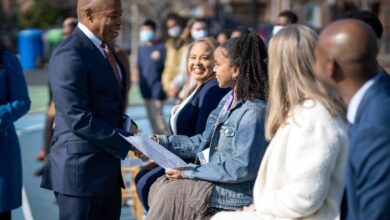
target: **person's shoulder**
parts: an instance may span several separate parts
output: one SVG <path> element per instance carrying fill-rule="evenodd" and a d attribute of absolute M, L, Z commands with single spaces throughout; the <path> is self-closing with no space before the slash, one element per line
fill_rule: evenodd
<path fill-rule="evenodd" d="M 65 58 L 70 54 L 75 55 L 80 54 L 87 50 L 88 46 L 82 40 L 74 31 L 70 36 L 61 41 L 55 49 L 52 55 L 52 59 L 57 57 L 61 57 L 60 59 Z"/>
<path fill-rule="evenodd" d="M 322 103 L 316 100 L 310 99 L 308 99 L 304 101 L 294 109 L 293 110 L 296 115 L 310 117 L 320 117 L 325 119 L 326 120 L 332 117 L 328 110 L 325 107 Z"/>
<path fill-rule="evenodd" d="M 373 125 L 385 126 L 389 128 L 390 130 L 390 91 L 388 91 L 387 94 L 382 92 L 381 97 L 375 97 L 370 100 L 370 102 L 365 103 L 361 103 L 366 106 L 360 106 L 364 109 L 361 113 L 358 109 L 358 114 L 362 115 L 360 116 L 358 123 L 360 124 L 362 123 L 368 125 Z"/>
<path fill-rule="evenodd" d="M 4 51 L 3 55 L 3 59 L 5 62 L 4 61 L 5 65 L 7 63 L 13 63 L 18 62 L 18 59 L 16 55 L 8 51 Z"/>
<path fill-rule="evenodd" d="M 266 108 L 266 102 L 264 100 L 258 99 L 250 99 L 252 100 L 247 100 L 243 102 L 243 107 L 244 107 L 250 110 L 255 111 L 264 111 Z"/>
<path fill-rule="evenodd" d="M 218 85 L 218 81 L 214 78 L 212 79 L 211 79 L 204 83 L 204 84 L 201 89 L 202 91 L 206 91 L 211 89 L 215 89 L 216 88 L 221 89 Z"/>
<path fill-rule="evenodd" d="M 366 98 L 365 96 L 360 104 L 358 111 L 358 114 L 361 114 L 363 121 L 367 122 L 371 121 L 372 123 L 387 124 L 390 128 L 390 113 L 389 115 L 390 109 L 390 77 L 386 74 L 384 74 L 379 77 L 377 82 L 373 86 L 373 88 L 371 88 L 374 92 L 367 91 Z"/>
<path fill-rule="evenodd" d="M 344 130 L 346 122 L 341 115 L 332 115 L 328 109 L 319 100 L 308 99 L 290 111 L 287 121 L 295 124 L 299 126 L 303 125 L 310 126 L 321 125 L 327 127 L 342 127 Z"/>
<path fill-rule="evenodd" d="M 214 77 L 203 84 L 199 91 L 198 96 L 206 96 L 209 98 L 221 99 L 224 95 L 230 91 L 230 89 L 228 88 L 220 88 L 218 84 L 218 82 Z"/>
<path fill-rule="evenodd" d="M 6 72 L 22 72 L 21 65 L 18 57 L 14 54 L 8 51 L 4 51 L 3 56 L 3 64 L 4 68 L 11 70 Z"/>

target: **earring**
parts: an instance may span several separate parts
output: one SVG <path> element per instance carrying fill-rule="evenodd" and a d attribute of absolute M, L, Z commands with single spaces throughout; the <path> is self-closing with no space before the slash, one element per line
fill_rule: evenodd
<path fill-rule="evenodd" d="M 233 81 L 236 81 L 237 77 L 237 75 L 233 75 L 232 78 Z"/>

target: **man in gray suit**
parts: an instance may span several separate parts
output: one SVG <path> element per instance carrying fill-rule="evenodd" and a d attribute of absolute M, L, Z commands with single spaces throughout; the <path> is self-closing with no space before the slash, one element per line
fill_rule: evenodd
<path fill-rule="evenodd" d="M 109 43 L 118 36 L 121 24 L 122 9 L 120 0 L 79 0 L 77 7 L 79 23 L 74 32 L 57 47 L 52 56 L 49 66 L 49 79 L 57 112 L 53 137 L 51 143 L 51 149 L 42 180 L 41 187 L 54 191 L 60 208 L 60 220 L 119 219 L 121 207 L 121 192 L 120 188 L 124 186 L 120 170 L 120 159 L 125 158 L 132 147 L 120 134 L 131 135 L 129 132 L 122 130 L 125 119 L 124 115 L 125 107 L 126 75 L 123 67 Z"/>

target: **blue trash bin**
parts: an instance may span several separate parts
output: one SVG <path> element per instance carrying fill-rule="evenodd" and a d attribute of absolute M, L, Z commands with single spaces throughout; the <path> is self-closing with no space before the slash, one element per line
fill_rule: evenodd
<path fill-rule="evenodd" d="M 20 61 L 23 68 L 24 69 L 33 69 L 42 64 L 44 51 L 43 50 L 42 32 L 40 29 L 30 28 L 31 29 L 26 29 L 19 32 L 18 39 L 18 46 L 20 57 Z"/>

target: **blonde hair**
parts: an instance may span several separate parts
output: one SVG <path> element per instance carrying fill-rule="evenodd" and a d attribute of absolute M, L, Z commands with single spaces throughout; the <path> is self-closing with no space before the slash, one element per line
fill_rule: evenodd
<path fill-rule="evenodd" d="M 186 57 L 186 69 L 187 73 L 185 77 L 183 99 L 189 96 L 191 93 L 196 87 L 197 86 L 191 86 L 190 83 L 190 76 L 188 70 L 188 62 L 190 55 L 191 49 L 192 51 L 193 46 L 199 43 L 203 43 L 206 44 L 208 51 L 210 54 L 210 58 L 213 62 L 211 63 L 214 63 L 214 52 L 217 47 L 218 47 L 218 42 L 214 39 L 209 37 L 205 37 L 197 40 L 191 43 L 188 47 Z M 210 74 L 208 79 L 209 79 L 215 76 L 215 72 L 213 70 L 213 65 L 211 68 L 211 74 Z"/>
<path fill-rule="evenodd" d="M 312 99 L 318 101 L 329 111 L 332 116 L 336 116 L 343 113 L 343 105 L 340 97 L 327 91 L 318 80 L 315 76 L 313 67 L 315 59 L 314 53 L 318 36 L 312 29 L 302 25 L 289 25 L 281 30 L 271 39 L 268 50 L 269 56 L 269 84 L 270 88 L 269 92 L 265 131 L 265 137 L 269 140 L 273 137 L 280 126 L 285 123 L 289 113 L 297 106 L 301 104 L 308 99 Z"/>

